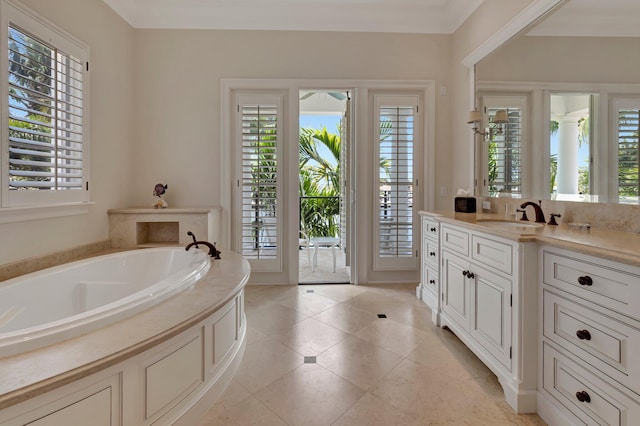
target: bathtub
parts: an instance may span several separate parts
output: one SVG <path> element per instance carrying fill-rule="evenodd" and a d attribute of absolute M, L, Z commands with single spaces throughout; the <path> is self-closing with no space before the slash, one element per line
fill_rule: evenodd
<path fill-rule="evenodd" d="M 142 311 L 170 297 L 194 284 L 207 273 L 210 267 L 210 259 L 206 252 L 199 250 L 186 251 L 179 247 L 134 250 L 106 255 L 67 264 L 0 282 L 0 357 L 10 356 L 56 343 L 103 327 Z"/>

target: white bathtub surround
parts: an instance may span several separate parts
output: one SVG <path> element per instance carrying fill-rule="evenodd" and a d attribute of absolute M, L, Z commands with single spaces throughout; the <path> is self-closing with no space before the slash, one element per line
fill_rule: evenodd
<path fill-rule="evenodd" d="M 187 208 L 168 208 L 164 209 L 140 208 L 112 209 L 108 211 L 109 217 L 109 234 L 113 248 L 137 248 L 185 245 L 191 242 L 191 238 L 186 233 L 191 230 L 199 240 L 205 240 L 223 245 L 219 233 L 221 217 L 221 207 L 205 207 L 201 208 L 189 207 Z"/>
<path fill-rule="evenodd" d="M 221 393 L 231 378 L 244 352 L 246 323 L 244 316 L 243 289 L 251 271 L 245 259 L 227 252 L 223 259 L 214 261 L 207 275 L 192 286 L 159 304 L 116 323 L 54 345 L 13 356 L 0 358 L 0 425 L 18 419 L 22 424 L 51 413 L 71 413 L 76 410 L 93 413 L 91 424 L 99 424 L 97 416 L 116 416 L 123 419 L 121 425 L 157 424 L 192 424 Z M 144 384 L 156 383 L 156 387 Z M 93 403 L 100 409 L 92 409 Z"/>
<path fill-rule="evenodd" d="M 78 261 L 15 278 L 0 285 L 0 357 L 13 355 L 55 343 L 119 321 L 158 303 L 185 289 L 196 282 L 206 274 L 210 267 L 209 257 L 205 251 L 197 250 L 186 251 L 181 248 L 160 248 L 122 252 Z"/>
<path fill-rule="evenodd" d="M 12 278 L 55 266 L 93 256 L 99 253 L 103 253 L 111 248 L 110 240 L 104 240 L 93 243 L 80 246 L 65 250 L 59 251 L 45 255 L 4 264 L 0 266 L 0 282 Z"/>

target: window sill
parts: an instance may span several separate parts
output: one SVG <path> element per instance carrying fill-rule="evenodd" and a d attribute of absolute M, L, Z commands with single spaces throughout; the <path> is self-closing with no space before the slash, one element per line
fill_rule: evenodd
<path fill-rule="evenodd" d="M 70 202 L 61 204 L 47 205 L 41 205 L 1 208 L 0 209 L 0 224 L 53 218 L 60 217 L 88 214 L 90 207 L 96 202 Z"/>

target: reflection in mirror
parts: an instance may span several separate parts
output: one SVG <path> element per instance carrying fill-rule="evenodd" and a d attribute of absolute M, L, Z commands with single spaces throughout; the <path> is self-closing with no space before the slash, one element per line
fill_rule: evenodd
<path fill-rule="evenodd" d="M 523 130 L 525 126 L 522 119 L 526 108 L 526 103 L 524 97 L 512 96 L 493 97 L 489 96 L 482 98 L 483 112 L 483 122 L 489 124 L 480 143 L 483 160 L 483 193 L 493 196 L 510 196 L 518 199 L 522 194 L 522 173 L 523 163 L 522 158 Z M 502 120 L 496 118 L 506 113 L 506 123 L 495 123 Z"/>
<path fill-rule="evenodd" d="M 591 178 L 591 157 L 590 150 L 593 146 L 590 130 L 591 112 L 594 102 L 595 94 L 567 93 L 550 94 L 550 193 L 552 199 L 563 200 L 582 200 L 584 195 L 588 195 L 593 193 L 590 186 Z"/>
<path fill-rule="evenodd" d="M 571 0 L 519 35 L 506 43 L 475 65 L 477 103 L 482 106 L 485 99 L 523 97 L 526 108 L 521 117 L 522 129 L 520 136 L 520 167 L 512 167 L 514 155 L 509 156 L 510 141 L 477 136 L 475 143 L 477 179 L 476 192 L 481 195 L 614 203 L 640 203 L 639 149 L 640 71 L 640 2 L 633 0 Z M 491 127 L 489 117 L 485 117 L 480 128 Z M 497 143 L 506 143 L 503 149 Z M 490 149 L 496 153 L 490 158 Z"/>

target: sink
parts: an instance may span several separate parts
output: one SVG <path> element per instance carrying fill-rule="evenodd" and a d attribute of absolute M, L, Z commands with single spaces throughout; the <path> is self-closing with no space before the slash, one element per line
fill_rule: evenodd
<path fill-rule="evenodd" d="M 523 232 L 532 231 L 536 229 L 544 226 L 544 224 L 532 222 L 519 221 L 517 222 L 506 221 L 496 220 L 484 220 L 480 219 L 475 222 L 480 225 L 485 226 L 496 229 L 500 229 L 511 232 Z"/>

